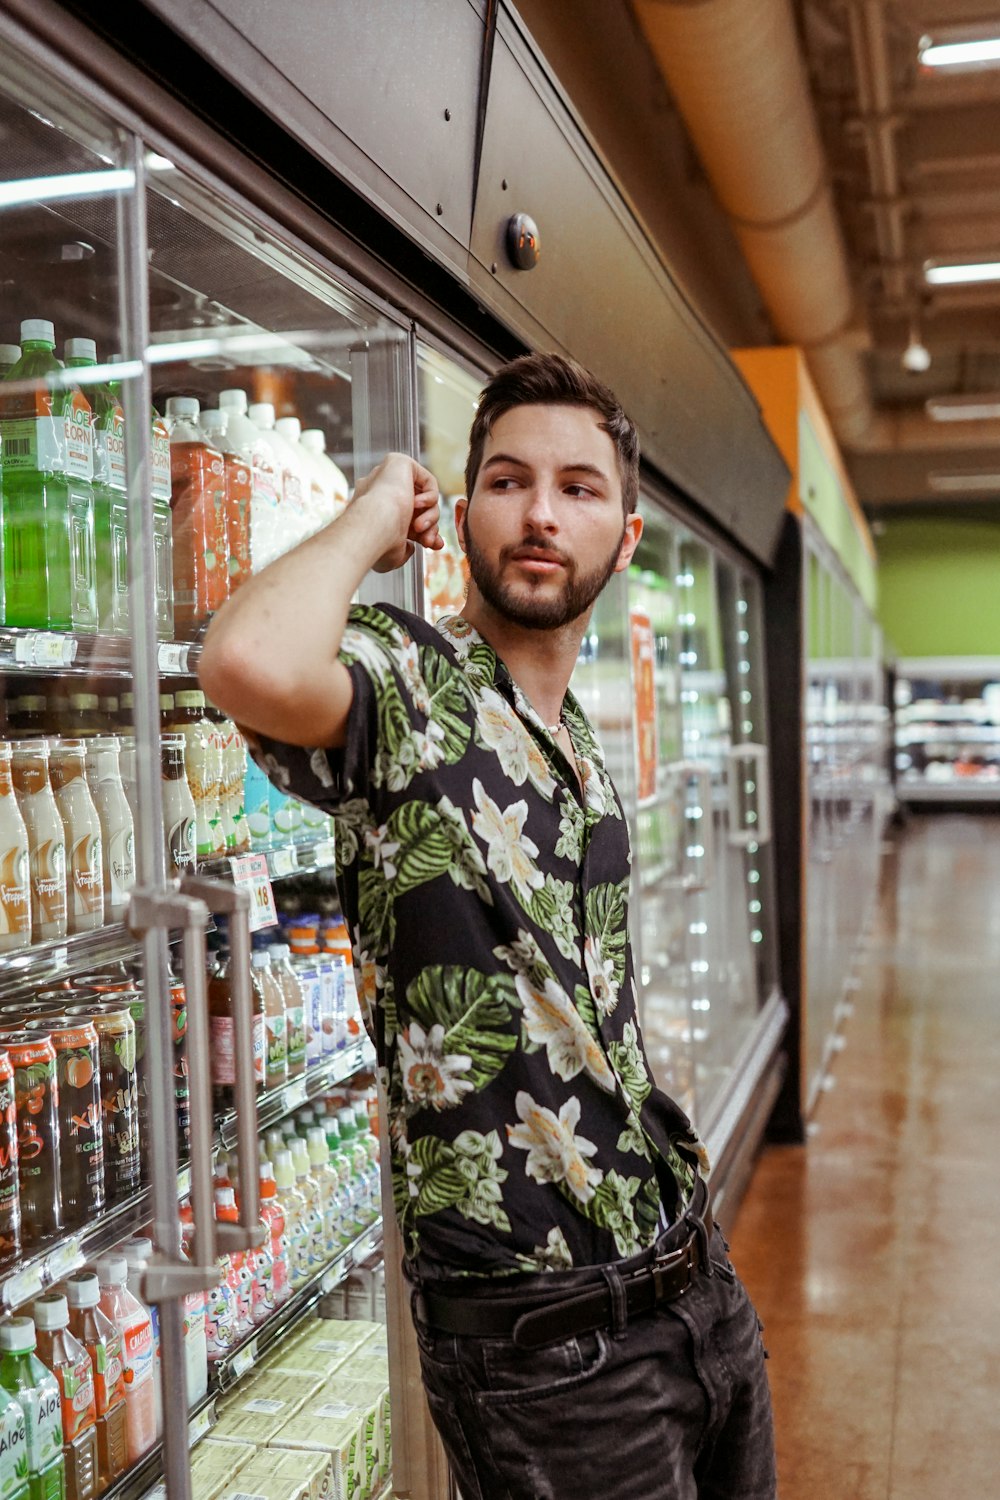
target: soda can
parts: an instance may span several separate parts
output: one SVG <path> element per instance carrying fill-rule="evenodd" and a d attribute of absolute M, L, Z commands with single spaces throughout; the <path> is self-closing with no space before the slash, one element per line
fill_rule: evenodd
<path fill-rule="evenodd" d="M 60 1186 L 65 1229 L 73 1229 L 86 1225 L 103 1210 L 105 1203 L 105 1179 L 98 1035 L 92 1023 L 76 1015 L 30 1017 L 25 1022 L 25 1030 L 43 1033 L 51 1040 L 56 1057 L 60 1146 Z"/>
<path fill-rule="evenodd" d="M 0 1263 L 16 1260 L 21 1254 L 21 1221 L 15 1080 L 14 1070 L 8 1051 L 0 1051 Z"/>
<path fill-rule="evenodd" d="M 60 1181 L 60 1143 L 55 1049 L 45 1034 L 10 1029 L 0 1033 L 0 1047 L 7 1051 L 14 1073 L 22 1241 L 25 1246 L 33 1246 L 60 1232 L 63 1226 Z"/>
<path fill-rule="evenodd" d="M 70 1007 L 70 1014 L 91 1020 L 98 1035 L 99 1046 L 103 1123 L 106 1202 L 109 1207 L 128 1199 L 139 1188 L 141 1172 L 136 1067 L 136 1028 L 128 1007 L 110 1000 L 101 1002 L 85 1001 Z"/>
<path fill-rule="evenodd" d="M 113 993 L 136 988 L 136 980 L 128 975 L 123 964 L 111 969 L 88 974 L 74 976 L 70 982 L 73 989 L 96 993 Z"/>

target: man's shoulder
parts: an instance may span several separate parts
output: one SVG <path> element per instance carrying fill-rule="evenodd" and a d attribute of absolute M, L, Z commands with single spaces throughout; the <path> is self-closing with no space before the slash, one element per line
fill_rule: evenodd
<path fill-rule="evenodd" d="M 405 644 L 408 639 L 447 651 L 446 642 L 433 624 L 417 614 L 394 604 L 380 602 L 373 604 L 356 604 L 351 606 L 348 617 L 348 630 L 358 630 L 381 639 L 388 645 Z"/>

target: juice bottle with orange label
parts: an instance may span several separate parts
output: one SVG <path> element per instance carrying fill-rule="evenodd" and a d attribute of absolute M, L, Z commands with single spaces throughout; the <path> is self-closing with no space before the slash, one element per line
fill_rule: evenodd
<path fill-rule="evenodd" d="M 229 552 L 225 502 L 225 468 L 222 454 L 210 444 L 198 427 L 199 403 L 195 398 L 171 397 L 167 403 L 167 421 L 170 433 L 173 548 L 174 619 L 178 635 L 190 638 L 229 596 L 228 558 Z"/>
<path fill-rule="evenodd" d="M 86 1347 L 70 1332 L 68 1300 L 63 1294 L 49 1293 L 33 1302 L 33 1314 L 37 1332 L 37 1351 L 40 1359 L 59 1384 L 66 1488 L 66 1500 L 93 1500 L 99 1488 L 95 1393 L 93 1370 Z"/>
<path fill-rule="evenodd" d="M 253 488 L 251 462 L 227 436 L 228 414 L 225 410 L 207 409 L 200 414 L 200 425 L 209 443 L 223 454 L 225 473 L 225 500 L 228 552 L 227 567 L 231 594 L 251 575 L 250 514 Z"/>
<path fill-rule="evenodd" d="M 98 1277 L 93 1272 L 78 1272 L 65 1283 L 69 1312 L 69 1328 L 74 1337 L 84 1346 L 90 1359 L 94 1383 L 99 1478 L 102 1491 L 128 1468 L 125 1389 L 121 1338 L 115 1326 L 99 1306 L 100 1292 Z"/>
<path fill-rule="evenodd" d="M 56 356 L 53 323 L 43 319 L 27 319 L 21 325 L 22 356 L 10 372 L 0 396 L 0 436 L 3 448 L 4 482 L 3 550 L 6 623 L 18 626 L 87 631 L 97 629 L 94 551 L 93 460 L 90 404 L 79 388 L 68 387 Z M 8 389 L 31 381 L 29 389 Z"/>

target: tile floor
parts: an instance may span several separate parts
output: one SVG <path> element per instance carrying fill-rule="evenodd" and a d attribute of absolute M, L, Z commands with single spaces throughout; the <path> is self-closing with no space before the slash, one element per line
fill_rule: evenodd
<path fill-rule="evenodd" d="M 832 1089 L 820 1095 L 808 1146 L 766 1148 L 731 1233 L 735 1258 L 765 1325 L 776 1416 L 781 1500 L 1000 1500 L 1000 815 L 917 815 L 891 840 L 877 915 L 865 945 L 853 1013 L 843 1024 L 844 1050 L 835 1056 Z"/>

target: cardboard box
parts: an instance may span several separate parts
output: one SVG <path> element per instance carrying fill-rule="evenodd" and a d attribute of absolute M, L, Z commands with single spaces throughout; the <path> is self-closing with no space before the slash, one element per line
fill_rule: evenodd
<path fill-rule="evenodd" d="M 240 1468 L 256 1455 L 259 1450 L 252 1444 L 216 1441 L 206 1438 L 195 1447 L 191 1455 L 191 1479 L 193 1500 L 215 1500 L 230 1484 Z"/>
<path fill-rule="evenodd" d="M 285 1449 L 328 1454 L 331 1460 L 332 1500 L 368 1500 L 367 1481 L 363 1425 L 355 1414 L 341 1419 L 321 1419 L 302 1413 L 295 1417 L 271 1440 L 268 1452 Z"/>
<path fill-rule="evenodd" d="M 257 1456 L 244 1466 L 221 1493 L 219 1500 L 333 1500 L 334 1493 L 332 1457 L 328 1452 L 308 1452 L 269 1448 L 256 1450 Z"/>

